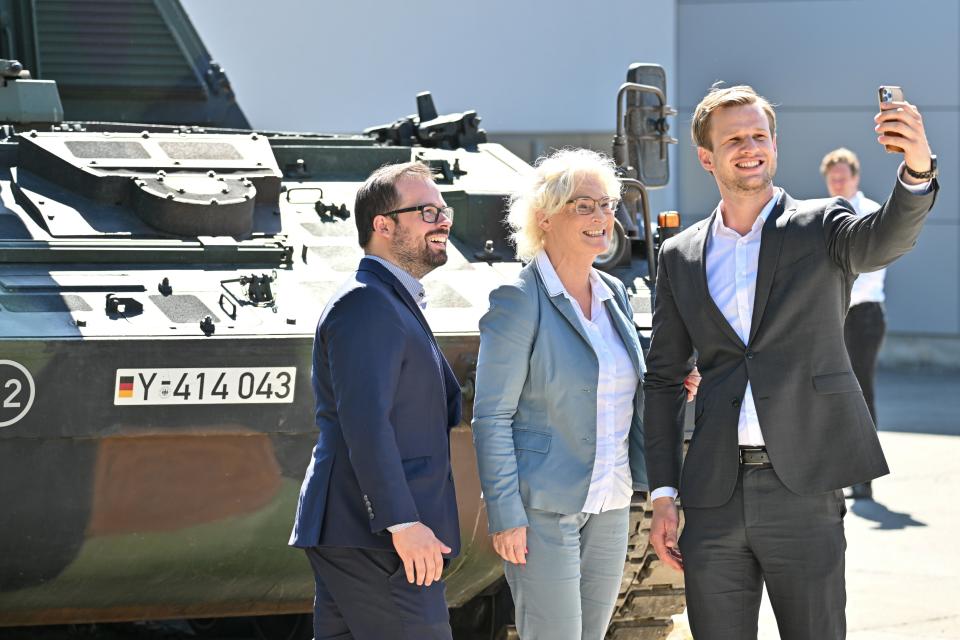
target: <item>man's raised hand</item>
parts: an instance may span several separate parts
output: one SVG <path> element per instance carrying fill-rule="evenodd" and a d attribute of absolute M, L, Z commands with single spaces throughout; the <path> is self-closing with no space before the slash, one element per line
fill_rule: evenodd
<path fill-rule="evenodd" d="M 904 161 L 907 167 L 916 172 L 925 172 L 931 170 L 931 150 L 927 139 L 921 114 L 916 106 L 905 101 L 901 102 L 881 102 L 881 111 L 875 116 L 877 139 L 881 145 L 893 145 L 904 149 Z M 904 171 L 902 178 L 907 184 L 919 184 L 925 181 L 914 178 Z"/>

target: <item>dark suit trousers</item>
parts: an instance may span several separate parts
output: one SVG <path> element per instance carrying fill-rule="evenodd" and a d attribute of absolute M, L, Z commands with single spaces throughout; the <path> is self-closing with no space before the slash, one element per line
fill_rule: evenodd
<path fill-rule="evenodd" d="M 855 375 L 860 385 L 871 416 L 877 425 L 877 417 L 875 407 L 874 382 L 877 358 L 885 333 L 886 325 L 883 304 L 875 302 L 863 302 L 850 308 L 846 317 L 844 327 L 844 339 Z"/>
<path fill-rule="evenodd" d="M 688 617 L 695 640 L 756 640 L 763 582 L 765 582 L 782 640 L 839 640 L 846 637 L 845 606 L 844 554 L 846 545 L 842 520 L 846 510 L 841 491 L 800 497 L 785 488 L 772 468 L 742 467 L 733 496 L 725 505 L 711 508 L 684 508 L 685 525 L 679 544 L 684 561 Z"/>
<path fill-rule="evenodd" d="M 452 640 L 443 582 L 435 582 L 429 588 L 408 583 L 402 562 L 396 553 L 389 551 L 336 547 L 313 547 L 305 550 L 314 572 L 316 583 L 314 611 L 314 640 Z"/>

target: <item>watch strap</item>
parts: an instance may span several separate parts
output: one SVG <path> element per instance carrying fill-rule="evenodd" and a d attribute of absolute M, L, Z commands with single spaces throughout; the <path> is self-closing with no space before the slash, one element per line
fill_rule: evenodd
<path fill-rule="evenodd" d="M 905 170 L 907 174 L 916 179 L 923 180 L 931 180 L 938 176 L 937 163 L 937 156 L 932 154 L 931 155 L 930 159 L 931 161 L 931 166 L 928 171 L 918 172 L 911 169 L 908 165 L 904 164 Z"/>

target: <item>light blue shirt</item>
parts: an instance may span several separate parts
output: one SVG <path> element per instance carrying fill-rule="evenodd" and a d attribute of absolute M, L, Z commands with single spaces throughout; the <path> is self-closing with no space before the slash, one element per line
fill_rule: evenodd
<path fill-rule="evenodd" d="M 389 270 L 401 283 L 421 309 L 425 309 L 427 305 L 425 289 L 421 282 L 408 272 L 400 267 L 387 260 L 375 255 L 369 254 L 364 256 L 379 263 Z"/>

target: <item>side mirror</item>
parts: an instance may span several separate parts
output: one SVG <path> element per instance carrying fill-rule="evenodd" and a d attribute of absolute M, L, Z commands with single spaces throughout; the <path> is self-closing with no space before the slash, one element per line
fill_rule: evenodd
<path fill-rule="evenodd" d="M 662 66 L 654 64 L 634 63 L 628 69 L 627 82 L 620 86 L 617 99 L 617 134 L 614 141 L 614 158 L 619 167 L 624 168 L 629 176 L 635 178 L 648 188 L 664 187 L 669 180 L 668 144 L 677 144 L 677 139 L 670 136 L 667 118 L 678 113 L 668 105 L 666 99 L 666 75 Z"/>

